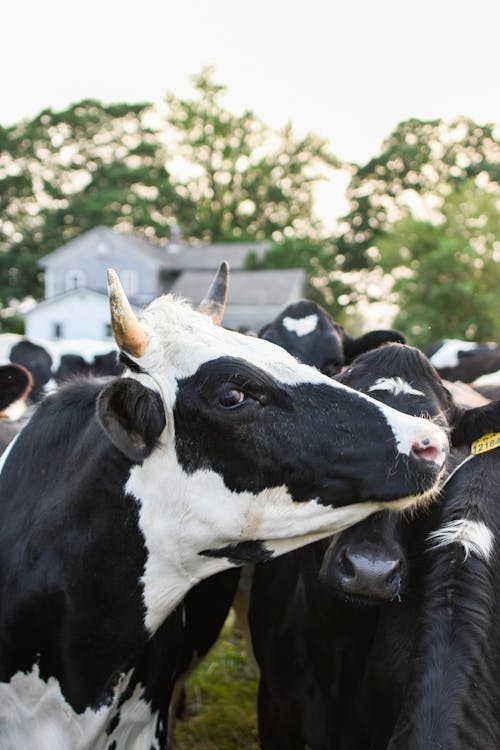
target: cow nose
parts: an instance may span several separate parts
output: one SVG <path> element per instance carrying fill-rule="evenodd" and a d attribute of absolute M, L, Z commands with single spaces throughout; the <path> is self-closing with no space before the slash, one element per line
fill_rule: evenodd
<path fill-rule="evenodd" d="M 351 553 L 345 548 L 340 557 L 339 583 L 342 592 L 348 595 L 387 601 L 394 599 L 399 593 L 402 581 L 402 560 L 378 559 L 370 555 Z"/>
<path fill-rule="evenodd" d="M 413 456 L 424 461 L 435 463 L 440 467 L 444 464 L 446 457 L 445 447 L 441 440 L 434 440 L 429 437 L 424 438 L 414 442 L 411 447 L 411 452 Z"/>

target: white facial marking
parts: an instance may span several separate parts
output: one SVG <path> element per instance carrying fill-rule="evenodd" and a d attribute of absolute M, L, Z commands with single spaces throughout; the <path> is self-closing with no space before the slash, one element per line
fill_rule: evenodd
<path fill-rule="evenodd" d="M 18 399 L 10 404 L 1 414 L 0 416 L 2 419 L 6 419 L 10 421 L 16 421 L 20 419 L 26 411 L 28 407 L 24 399 Z"/>
<path fill-rule="evenodd" d="M 30 750 L 106 750 L 115 739 L 117 748 L 133 748 L 137 750 L 147 750 L 158 747 L 155 735 L 156 714 L 152 714 L 149 704 L 142 698 L 144 688 L 138 683 L 133 693 L 120 707 L 120 721 L 110 736 L 105 731 L 118 706 L 120 696 L 127 687 L 131 674 L 122 676 L 117 685 L 111 703 L 96 710 L 88 708 L 82 713 L 76 713 L 66 701 L 61 691 L 58 681 L 51 676 L 46 683 L 40 676 L 38 665 L 34 665 L 30 673 L 17 672 L 8 683 L 0 683 L 0 748 L 20 748 Z"/>
<path fill-rule="evenodd" d="M 294 333 L 299 337 L 307 335 L 311 333 L 316 329 L 318 322 L 318 314 L 312 314 L 299 319 L 286 316 L 284 317 L 282 322 L 284 327 L 290 332 Z"/>
<path fill-rule="evenodd" d="M 495 372 L 486 374 L 479 377 L 471 384 L 474 386 L 481 386 L 490 385 L 495 386 L 500 385 L 500 369 Z"/>
<path fill-rule="evenodd" d="M 436 548 L 454 543 L 461 544 L 465 551 L 465 560 L 472 553 L 488 562 L 494 546 L 494 536 L 490 529 L 481 521 L 473 521 L 466 518 L 461 518 L 446 524 L 436 531 L 429 534 L 428 539 L 431 543 L 431 548 Z"/>
<path fill-rule="evenodd" d="M 376 391 L 387 391 L 392 393 L 397 396 L 403 394 L 424 396 L 425 395 L 422 391 L 415 389 L 407 382 L 400 377 L 395 377 L 393 378 L 380 378 L 369 388 L 369 392 Z"/>
<path fill-rule="evenodd" d="M 456 367 L 459 363 L 459 351 L 470 351 L 477 348 L 478 344 L 475 342 L 470 342 L 453 339 L 447 339 L 437 352 L 430 357 L 430 361 L 435 368 L 440 369 Z"/>

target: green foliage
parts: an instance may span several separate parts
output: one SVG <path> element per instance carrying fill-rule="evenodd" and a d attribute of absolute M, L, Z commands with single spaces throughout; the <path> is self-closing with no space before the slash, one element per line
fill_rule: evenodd
<path fill-rule="evenodd" d="M 212 69 L 206 68 L 194 78 L 194 98 L 181 99 L 171 94 L 167 95 L 168 121 L 175 131 L 177 148 L 174 153 L 183 157 L 191 172 L 184 182 L 185 193 L 195 198 L 196 206 L 194 223 L 190 228 L 192 235 L 212 241 L 239 239 L 257 239 L 280 238 L 288 234 L 299 236 L 318 233 L 321 227 L 313 212 L 313 187 L 324 175 L 326 166 L 336 166 L 338 162 L 328 149 L 325 141 L 311 133 L 297 139 L 290 124 L 275 134 L 249 110 L 237 116 L 224 107 L 222 100 L 227 88 L 214 82 Z"/>
<path fill-rule="evenodd" d="M 187 686 L 187 703 L 185 717 L 177 722 L 174 735 L 174 745 L 177 750 L 259 750 L 257 730 L 256 707 L 257 681 L 248 664 L 243 641 L 235 637 L 227 625 L 218 642 L 189 680 Z"/>
<path fill-rule="evenodd" d="M 485 173 L 491 182 L 500 181 L 500 147 L 493 124 L 480 125 L 464 116 L 449 123 L 439 120 L 426 121 L 411 119 L 400 123 L 383 143 L 380 153 L 363 166 L 353 166 L 353 173 L 347 192 L 350 209 L 342 221 L 344 229 L 338 243 L 338 251 L 346 257 L 346 269 L 363 268 L 370 263 L 369 248 L 377 242 L 379 236 L 397 221 L 409 215 L 416 198 L 444 197 L 451 186 L 458 186 L 469 179 Z"/>
<path fill-rule="evenodd" d="M 290 126 L 275 134 L 250 112 L 235 116 L 220 103 L 226 88 L 214 82 L 209 68 L 194 78 L 194 97 L 182 100 L 171 94 L 167 97 L 169 112 L 163 121 L 148 103 L 105 105 L 95 100 L 83 100 L 62 111 L 45 110 L 36 117 L 7 128 L 0 127 L 0 303 L 4 306 L 27 295 L 42 297 L 41 275 L 37 260 L 96 224 L 142 233 L 152 240 L 165 238 L 173 221 L 181 226 L 184 237 L 215 241 L 281 237 L 286 233 L 298 236 L 319 231 L 320 225 L 312 210 L 312 192 L 325 167 L 337 164 L 322 140 L 312 134 L 296 139 Z M 182 173 L 182 179 L 171 175 L 174 168 Z"/>
<path fill-rule="evenodd" d="M 422 222 L 410 217 L 400 220 L 377 243 L 382 265 L 395 277 L 394 290 L 398 294 L 400 311 L 394 325 L 406 331 L 414 343 L 423 347 L 440 338 L 452 337 L 483 341 L 500 340 L 500 319 L 498 315 L 498 291 L 500 287 L 500 191 L 493 184 L 487 190 L 478 186 L 475 181 L 470 180 L 455 186 L 441 206 L 442 223 Z"/>

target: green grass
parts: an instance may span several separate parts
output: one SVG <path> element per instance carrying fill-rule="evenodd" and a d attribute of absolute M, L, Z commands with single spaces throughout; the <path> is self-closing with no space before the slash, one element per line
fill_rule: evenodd
<path fill-rule="evenodd" d="M 174 750 L 259 750 L 256 718 L 256 704 L 257 682 L 254 671 L 249 664 L 246 652 L 245 641 L 235 635 L 230 624 L 226 624 L 218 642 L 188 681 L 186 707 L 183 718 L 178 720 L 175 727 L 173 746 Z"/>

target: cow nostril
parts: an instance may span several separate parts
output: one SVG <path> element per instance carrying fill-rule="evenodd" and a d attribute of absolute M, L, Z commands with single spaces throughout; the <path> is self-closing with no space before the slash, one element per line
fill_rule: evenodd
<path fill-rule="evenodd" d="M 355 568 L 348 554 L 347 550 L 344 549 L 341 554 L 339 567 L 344 578 L 354 578 L 356 574 Z"/>
<path fill-rule="evenodd" d="M 418 458 L 430 462 L 434 462 L 440 466 L 444 463 L 445 457 L 445 453 L 443 449 L 432 443 L 428 437 L 422 440 L 414 443 L 413 442 L 412 449 L 413 454 Z"/>
<path fill-rule="evenodd" d="M 397 583 L 401 580 L 402 561 L 397 561 L 396 563 L 386 578 L 386 583 L 390 585 Z"/>

